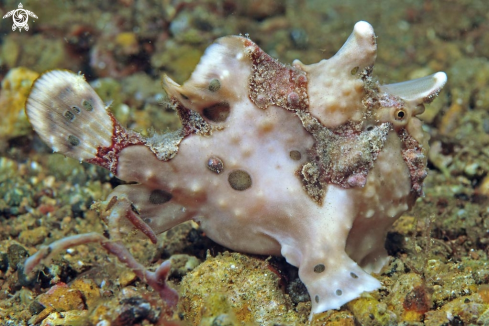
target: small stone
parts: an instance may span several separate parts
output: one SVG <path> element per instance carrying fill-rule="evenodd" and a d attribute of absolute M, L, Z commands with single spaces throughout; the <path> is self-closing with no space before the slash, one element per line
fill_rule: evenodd
<path fill-rule="evenodd" d="M 94 308 L 96 303 L 99 301 L 100 296 L 100 292 L 98 287 L 95 282 L 89 279 L 76 279 L 70 286 L 71 289 L 81 291 L 85 299 L 85 302 L 88 308 Z"/>
<path fill-rule="evenodd" d="M 42 322 L 47 317 L 56 310 L 52 309 L 54 308 L 48 307 L 39 312 L 38 314 L 31 317 L 28 322 L 29 325 L 36 325 Z"/>
<path fill-rule="evenodd" d="M 29 276 L 24 273 L 24 265 L 20 262 L 17 266 L 17 281 L 18 285 L 26 287 L 30 287 L 32 286 L 38 281 L 38 277 L 39 271 L 34 271 L 35 275 L 29 275 Z"/>
<path fill-rule="evenodd" d="M 41 326 L 50 326 L 54 325 L 65 326 L 78 325 L 82 325 L 86 322 L 86 318 L 88 314 L 88 311 L 69 311 L 65 312 L 54 312 L 45 318 L 41 324 Z"/>
<path fill-rule="evenodd" d="M 127 270 L 121 274 L 119 278 L 119 281 L 120 285 L 124 287 L 129 285 L 133 283 L 137 278 L 137 276 L 134 272 L 130 270 Z"/>
<path fill-rule="evenodd" d="M 72 289 L 68 287 L 65 283 L 59 283 L 54 286 L 46 293 L 42 294 L 38 297 L 38 301 L 46 307 L 51 307 L 58 311 L 62 312 L 66 311 L 75 310 L 80 310 L 85 309 L 85 304 L 80 290 L 76 289 Z"/>
<path fill-rule="evenodd" d="M 229 315 L 227 314 L 223 314 L 221 315 L 216 317 L 212 322 L 211 326 L 231 326 L 235 325 L 236 320 Z"/>
<path fill-rule="evenodd" d="M 295 28 L 290 31 L 290 38 L 294 44 L 295 48 L 303 49 L 307 47 L 308 40 L 308 36 L 307 32 L 303 29 L 297 28 Z"/>
<path fill-rule="evenodd" d="M 9 266 L 15 270 L 17 267 L 18 263 L 19 263 L 25 260 L 29 255 L 26 249 L 20 245 L 16 244 L 12 244 L 8 249 L 7 255 L 8 257 Z"/>
<path fill-rule="evenodd" d="M 29 310 L 32 314 L 36 315 L 41 313 L 41 312 L 45 310 L 45 307 L 37 301 L 32 301 L 32 302 L 29 306 Z"/>
<path fill-rule="evenodd" d="M 279 276 L 269 269 L 269 264 L 265 261 L 236 253 L 225 253 L 214 258 L 210 257 L 205 261 L 183 277 L 180 288 L 179 306 L 189 324 L 198 325 L 204 324 L 204 320 L 214 321 L 219 325 L 219 317 L 225 314 L 236 315 L 240 321 L 245 319 L 249 324 L 266 325 L 299 325 L 297 315 L 287 310 L 287 306 L 292 306 L 292 300 L 279 288 Z M 236 295 L 242 293 L 247 295 Z"/>
<path fill-rule="evenodd" d="M 483 178 L 481 183 L 480 184 L 478 188 L 479 193 L 488 197 L 489 197 L 489 175 L 487 175 L 487 176 Z"/>
<path fill-rule="evenodd" d="M 200 260 L 193 256 L 188 255 L 184 254 L 177 254 L 171 256 L 171 276 L 181 277 L 185 276 L 189 272 L 196 268 L 200 264 Z"/>
<path fill-rule="evenodd" d="M 43 226 L 30 230 L 25 230 L 20 233 L 19 237 L 19 241 L 26 245 L 27 246 L 34 246 L 39 244 L 42 243 L 49 233 L 47 227 Z"/>
<path fill-rule="evenodd" d="M 160 314 L 160 310 L 154 309 L 148 301 L 142 298 L 138 297 L 133 297 L 121 300 L 120 304 L 119 313 L 117 317 L 113 321 L 110 325 L 117 326 L 133 325 L 139 323 L 140 323 L 144 320 L 147 320 L 151 322 L 156 322 L 158 319 Z"/>
<path fill-rule="evenodd" d="M 5 253 L 0 253 L 0 271 L 4 272 L 7 271 L 8 267 L 8 255 Z"/>

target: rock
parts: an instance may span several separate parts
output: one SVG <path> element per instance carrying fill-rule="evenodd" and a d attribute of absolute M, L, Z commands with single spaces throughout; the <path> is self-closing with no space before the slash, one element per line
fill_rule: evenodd
<path fill-rule="evenodd" d="M 95 308 L 95 304 L 99 301 L 100 297 L 100 292 L 98 287 L 93 280 L 89 279 L 76 279 L 70 286 L 71 289 L 81 291 L 86 304 L 89 309 Z"/>
<path fill-rule="evenodd" d="M 87 311 L 69 311 L 65 312 L 53 312 L 42 321 L 41 326 L 62 326 L 83 325 L 86 321 Z"/>
<path fill-rule="evenodd" d="M 119 284 L 123 287 L 124 287 L 133 283 L 137 278 L 137 276 L 133 271 L 129 270 L 124 270 L 119 277 Z"/>
<path fill-rule="evenodd" d="M 16 244 L 11 244 L 13 245 L 9 246 L 7 254 L 9 265 L 12 269 L 16 270 L 18 264 L 26 259 L 29 255 L 27 251 L 23 246 Z"/>
<path fill-rule="evenodd" d="M 236 253 L 226 253 L 213 257 L 208 257 L 206 261 L 182 278 L 179 307 L 183 313 L 185 321 L 192 325 L 211 323 L 224 314 L 234 316 L 241 321 L 246 321 L 252 324 L 298 324 L 299 316 L 292 310 L 288 309 L 292 304 L 291 299 L 278 287 L 279 277 L 268 266 L 268 262 Z"/>
<path fill-rule="evenodd" d="M 85 308 L 85 304 L 82 295 L 81 291 L 77 289 L 72 289 L 64 283 L 59 283 L 54 286 L 47 292 L 39 296 L 37 299 L 40 303 L 46 307 L 50 307 L 54 308 L 57 312 L 64 312 L 72 310 L 81 310 Z"/>
<path fill-rule="evenodd" d="M 19 241 L 28 246 L 34 246 L 43 242 L 46 237 L 47 237 L 49 232 L 47 228 L 48 227 L 43 226 L 30 230 L 25 230 L 20 233 L 19 237 Z"/>
<path fill-rule="evenodd" d="M 195 257 L 184 254 L 179 254 L 171 256 L 171 275 L 181 278 L 194 269 L 200 264 L 200 260 Z"/>
<path fill-rule="evenodd" d="M 425 284 L 423 279 L 420 275 L 413 273 L 409 273 L 399 277 L 399 278 L 392 288 L 391 292 L 387 299 L 388 307 L 398 316 L 399 321 L 418 322 L 422 321 L 426 312 L 431 308 L 432 304 L 431 296 Z"/>
<path fill-rule="evenodd" d="M 10 70 L 2 81 L 0 96 L 0 115 L 3 119 L 0 119 L 0 142 L 30 133 L 31 129 L 30 125 L 24 111 L 24 106 L 32 84 L 39 74 L 24 67 L 18 67 Z"/>
<path fill-rule="evenodd" d="M 397 325 L 398 317 L 389 309 L 385 303 L 381 303 L 375 298 L 369 295 L 365 295 L 360 298 L 356 299 L 347 304 L 348 308 L 353 314 L 355 318 L 360 324 L 365 326 L 384 325 Z"/>
<path fill-rule="evenodd" d="M 488 304 L 484 302 L 478 294 L 476 294 L 469 296 L 461 297 L 451 301 L 435 311 L 426 312 L 426 318 L 424 322 L 426 326 L 447 325 L 470 325 L 468 324 L 487 325 L 479 322 L 478 318 L 488 318 L 482 314 L 489 308 Z"/>

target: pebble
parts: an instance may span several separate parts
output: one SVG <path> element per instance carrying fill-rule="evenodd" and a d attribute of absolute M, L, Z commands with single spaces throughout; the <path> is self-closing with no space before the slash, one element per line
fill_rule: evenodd
<path fill-rule="evenodd" d="M 26 245 L 27 246 L 34 246 L 42 243 L 49 233 L 48 229 L 44 226 L 41 226 L 31 230 L 25 230 L 20 233 L 19 237 L 19 241 Z"/>
<path fill-rule="evenodd" d="M 49 291 L 39 296 L 38 299 L 39 302 L 46 307 L 50 307 L 60 312 L 64 312 L 72 310 L 81 310 L 85 308 L 85 304 L 82 295 L 81 291 L 77 289 L 72 289 L 64 283 L 58 283 L 52 287 Z"/>

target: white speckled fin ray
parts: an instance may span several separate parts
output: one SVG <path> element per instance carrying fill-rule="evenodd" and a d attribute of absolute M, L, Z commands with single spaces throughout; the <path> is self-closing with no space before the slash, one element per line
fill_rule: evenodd
<path fill-rule="evenodd" d="M 83 76 L 68 71 L 54 70 L 44 74 L 35 81 L 26 104 L 26 112 L 34 129 L 47 144 L 56 152 L 60 152 L 78 160 L 86 160 L 96 157 L 97 147 L 106 147 L 111 145 L 114 125 L 101 99 L 85 80 Z"/>
<path fill-rule="evenodd" d="M 425 103 L 430 103 L 439 93 L 447 81 L 447 75 L 443 72 L 437 72 L 435 74 L 420 78 L 408 81 L 393 84 L 383 85 L 380 88 L 381 91 L 400 97 L 407 102 L 417 105 Z"/>

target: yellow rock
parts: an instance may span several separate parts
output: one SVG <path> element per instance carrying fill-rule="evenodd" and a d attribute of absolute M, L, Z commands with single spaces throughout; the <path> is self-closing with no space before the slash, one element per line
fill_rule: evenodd
<path fill-rule="evenodd" d="M 77 279 L 71 284 L 70 288 L 74 290 L 80 290 L 83 295 L 85 299 L 85 302 L 89 309 L 93 309 L 95 305 L 100 299 L 100 292 L 98 286 L 92 280 L 86 279 Z"/>
<path fill-rule="evenodd" d="M 397 316 L 389 309 L 385 303 L 381 303 L 375 298 L 369 295 L 365 295 L 361 297 L 352 301 L 347 304 L 348 309 L 352 312 L 356 320 L 362 325 L 368 326 L 371 325 L 392 325 L 397 324 Z"/>
<path fill-rule="evenodd" d="M 122 49 L 122 51 L 125 55 L 136 54 L 138 51 L 138 43 L 136 34 L 131 32 L 124 32 L 117 35 L 115 41 L 118 46 Z"/>
<path fill-rule="evenodd" d="M 123 271 L 119 278 L 119 281 L 120 285 L 124 287 L 131 284 L 135 281 L 137 277 L 135 273 L 134 272 L 130 270 Z"/>
<path fill-rule="evenodd" d="M 479 193 L 481 194 L 489 197 L 489 175 L 486 175 L 488 176 L 484 177 L 478 189 Z"/>
<path fill-rule="evenodd" d="M 41 326 L 52 326 L 54 325 L 59 326 L 63 326 L 86 325 L 87 319 L 87 311 L 70 311 L 66 312 L 54 312 L 49 315 L 41 324 Z"/>
<path fill-rule="evenodd" d="M 34 246 L 38 244 L 42 243 L 49 233 L 47 228 L 45 226 L 41 226 L 31 230 L 25 230 L 20 233 L 19 237 L 19 241 L 24 244 L 28 246 Z"/>
<path fill-rule="evenodd" d="M 445 135 L 447 135 L 456 128 L 458 122 L 460 118 L 463 114 L 464 110 L 463 106 L 456 101 L 450 106 L 450 107 L 447 111 L 442 117 L 439 129 L 440 134 Z"/>
<path fill-rule="evenodd" d="M 123 47 L 128 47 L 133 46 L 137 44 L 137 38 L 135 34 L 131 32 L 122 32 L 117 35 L 115 40 L 117 44 Z"/>
<path fill-rule="evenodd" d="M 314 316 L 310 326 L 355 326 L 355 319 L 353 315 L 348 311 L 342 311 L 330 310 Z"/>
<path fill-rule="evenodd" d="M 181 284 L 179 308 L 183 312 L 185 320 L 189 325 L 203 325 L 208 323 L 218 322 L 223 315 L 228 315 L 240 321 L 242 325 L 268 325 L 279 324 L 294 325 L 299 324 L 299 316 L 293 311 L 287 307 L 293 306 L 290 298 L 283 293 L 279 286 L 279 278 L 266 261 L 236 253 L 231 254 L 225 253 L 216 257 L 208 257 L 206 261 L 190 272 L 183 278 Z"/>
<path fill-rule="evenodd" d="M 421 322 L 423 319 L 426 312 L 429 311 L 432 306 L 432 301 L 431 296 L 425 284 L 423 279 L 420 275 L 413 273 L 401 275 L 394 285 L 390 294 L 387 298 L 388 307 L 399 317 L 399 321 L 412 322 Z"/>
<path fill-rule="evenodd" d="M 85 308 L 85 304 L 83 300 L 81 292 L 77 289 L 73 289 L 69 288 L 65 283 L 59 283 L 54 286 L 47 292 L 39 296 L 38 299 L 39 302 L 46 307 L 50 307 L 54 308 L 57 312 L 63 312 L 73 310 L 81 310 Z"/>
<path fill-rule="evenodd" d="M 29 319 L 29 325 L 36 325 L 40 323 L 47 317 L 52 313 L 56 311 L 53 308 L 49 307 L 48 307 L 43 310 L 37 315 L 35 315 Z"/>
<path fill-rule="evenodd" d="M 32 84 L 39 75 L 38 73 L 23 67 L 14 68 L 9 71 L 2 82 L 0 94 L 0 116 L 2 117 L 0 120 L 0 141 L 2 141 L 29 133 L 31 128 L 24 111 L 25 103 Z"/>

